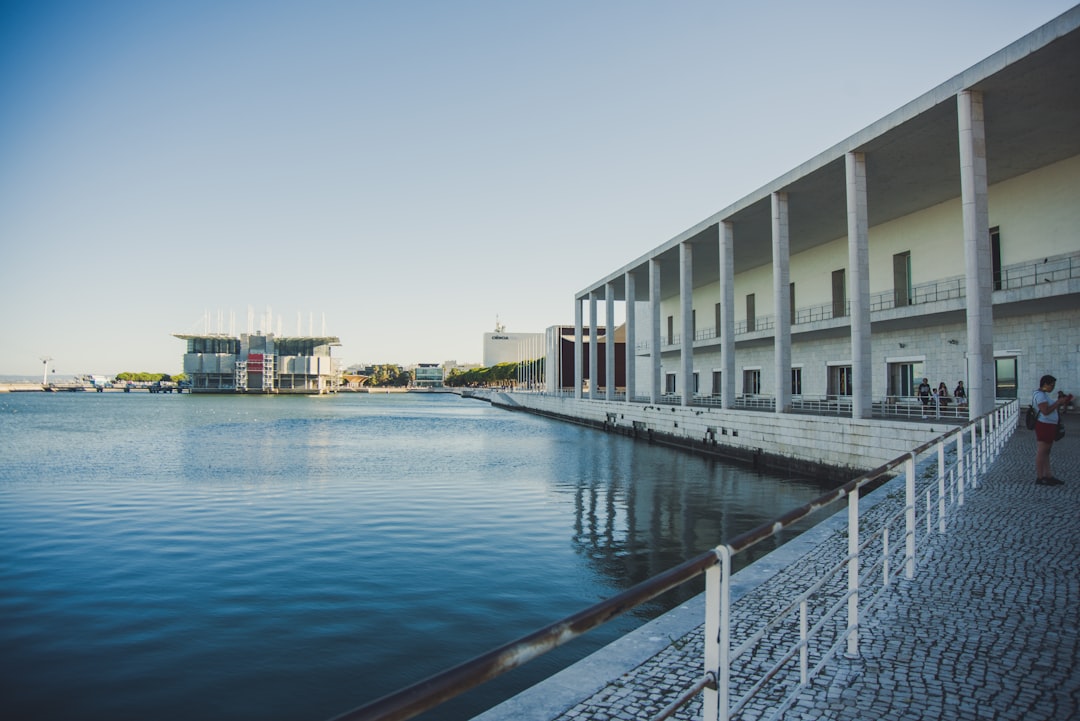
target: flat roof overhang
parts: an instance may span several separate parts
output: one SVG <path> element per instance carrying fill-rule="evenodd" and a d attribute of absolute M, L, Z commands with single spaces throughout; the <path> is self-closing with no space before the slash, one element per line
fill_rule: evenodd
<path fill-rule="evenodd" d="M 784 191 L 788 197 L 789 251 L 793 255 L 847 235 L 845 155 L 852 151 L 866 154 L 869 223 L 872 227 L 961 196 L 957 95 L 966 90 L 982 92 L 986 133 L 988 182 L 992 185 L 1080 154 L 1080 5 L 791 171 L 681 233 L 577 294 L 580 299 L 612 282 L 615 300 L 625 301 L 625 273 L 634 273 L 637 300 L 648 300 L 649 260 L 661 259 L 661 296 L 667 298 L 677 295 L 679 282 L 679 244 L 689 241 L 695 257 L 693 285 L 706 285 L 719 281 L 719 222 L 729 221 L 733 224 L 735 273 L 772 263 L 771 194 Z"/>

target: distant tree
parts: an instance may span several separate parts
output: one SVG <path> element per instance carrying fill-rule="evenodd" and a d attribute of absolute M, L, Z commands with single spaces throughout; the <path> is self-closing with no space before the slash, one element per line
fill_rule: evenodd
<path fill-rule="evenodd" d="M 138 382 L 151 383 L 161 381 L 167 382 L 171 380 L 177 382 L 187 380 L 186 374 L 182 374 L 171 375 L 163 373 L 135 372 L 122 372 L 117 374 L 114 380 L 117 382 Z"/>
<path fill-rule="evenodd" d="M 368 385 L 379 387 L 405 387 L 409 385 L 412 380 L 413 376 L 412 372 L 403 370 L 400 366 L 392 364 L 385 364 L 372 366 L 372 374 Z"/>
<path fill-rule="evenodd" d="M 445 384 L 454 387 L 477 387 L 501 385 L 514 380 L 517 374 L 519 364 L 515 362 L 506 362 L 490 367 L 473 369 L 463 372 L 455 371 L 446 379 Z"/>

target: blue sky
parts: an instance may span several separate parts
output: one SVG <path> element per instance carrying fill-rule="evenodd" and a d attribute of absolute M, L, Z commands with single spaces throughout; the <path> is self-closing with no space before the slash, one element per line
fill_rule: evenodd
<path fill-rule="evenodd" d="M 295 334 L 298 324 L 341 337 L 344 362 L 476 362 L 482 358 L 482 337 L 498 316 L 511 332 L 532 332 L 573 320 L 573 293 L 904 104 L 1068 9 L 1072 3 L 1044 0 L 881 3 L 562 1 L 232 2 L 57 2 L 0 2 L 0 374 L 39 374 L 41 356 L 51 356 L 58 374 L 179 371 L 184 345 L 170 334 L 231 327 L 245 332 L 251 307 L 258 327 L 270 307 L 270 331 Z"/>

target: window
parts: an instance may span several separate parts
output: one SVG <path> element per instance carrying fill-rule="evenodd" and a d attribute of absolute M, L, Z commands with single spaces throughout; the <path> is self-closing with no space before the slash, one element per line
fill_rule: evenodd
<path fill-rule="evenodd" d="M 887 395 L 891 397 L 912 397 L 917 395 L 917 388 L 924 375 L 924 363 L 920 361 L 905 361 L 905 362 L 888 363 L 888 384 Z"/>
<path fill-rule="evenodd" d="M 699 387 L 699 373 L 694 371 L 693 376 L 693 392 L 695 395 L 699 393 L 700 388 Z"/>
<path fill-rule="evenodd" d="M 715 337 L 719 338 L 721 336 L 722 320 L 722 312 L 720 303 L 715 303 Z"/>
<path fill-rule="evenodd" d="M 793 396 L 802 396 L 802 368 L 791 368 L 791 386 L 790 391 Z"/>
<path fill-rule="evenodd" d="M 893 255 L 893 279 L 895 308 L 912 304 L 911 272 L 911 262 L 910 251 Z"/>
<path fill-rule="evenodd" d="M 995 358 L 995 398 L 1012 399 L 1017 397 L 1017 358 L 1014 356 Z"/>
<path fill-rule="evenodd" d="M 665 393 L 670 394 L 674 394 L 676 391 L 676 374 L 672 373 L 668 373 L 665 377 Z"/>
<path fill-rule="evenodd" d="M 674 335 L 673 331 L 674 329 L 673 316 L 668 315 L 667 320 L 667 345 L 674 345 Z"/>
<path fill-rule="evenodd" d="M 721 397 L 722 381 L 722 371 L 712 371 L 712 396 L 717 397 Z"/>
<path fill-rule="evenodd" d="M 1000 228 L 995 226 L 989 230 L 991 244 L 992 264 L 993 290 L 1002 290 L 1002 272 L 1001 259 Z"/>
<path fill-rule="evenodd" d="M 831 400 L 839 396 L 850 396 L 852 383 L 852 369 L 850 365 L 843 366 L 830 366 L 828 370 L 828 394 Z"/>
<path fill-rule="evenodd" d="M 756 329 L 755 320 L 755 295 L 752 293 L 746 296 L 746 327 L 747 332 L 752 332 Z"/>
<path fill-rule="evenodd" d="M 696 309 L 691 311 L 692 315 L 691 319 L 692 323 L 692 337 L 696 339 L 697 335 L 696 313 Z"/>
<path fill-rule="evenodd" d="M 792 324 L 796 322 L 795 286 L 793 282 L 789 284 L 789 320 Z"/>
<path fill-rule="evenodd" d="M 832 272 L 832 318 L 838 318 L 847 316 L 846 281 L 846 273 L 844 269 L 840 269 Z"/>
<path fill-rule="evenodd" d="M 744 370 L 743 375 L 743 391 L 745 395 L 753 395 L 760 394 L 761 380 L 761 372 L 758 368 L 753 370 Z"/>

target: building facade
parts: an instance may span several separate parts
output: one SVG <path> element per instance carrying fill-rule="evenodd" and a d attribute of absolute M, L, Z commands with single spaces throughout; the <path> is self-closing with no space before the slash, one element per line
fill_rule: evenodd
<path fill-rule="evenodd" d="M 220 334 L 173 334 L 188 344 L 183 360 L 183 368 L 190 381 L 192 393 L 304 394 L 316 395 L 334 392 L 338 389 L 340 373 L 335 360 L 331 356 L 331 348 L 342 345 L 337 337 L 278 337 L 271 333 L 252 333 L 236 336 Z"/>
<path fill-rule="evenodd" d="M 1026 397 L 1043 373 L 1053 373 L 1066 391 L 1080 386 L 1080 10 L 1075 8 L 879 121 L 583 289 L 575 296 L 576 396 L 599 397 L 597 388 L 584 389 L 580 379 L 599 376 L 581 365 L 596 362 L 599 354 L 582 352 L 597 339 L 583 330 L 598 323 L 597 303 L 605 303 L 611 337 L 615 303 L 624 305 L 627 400 L 736 407 L 750 401 L 784 414 L 808 400 L 849 404 L 854 418 L 871 417 L 875 404 L 910 403 L 922 378 L 953 393 L 962 381 L 972 416 L 988 412 L 998 398 Z M 607 354 L 608 377 L 614 377 L 612 354 Z"/>
<path fill-rule="evenodd" d="M 581 366 L 583 389 L 587 391 L 594 386 L 605 393 L 610 385 L 613 394 L 624 394 L 626 390 L 626 367 L 625 326 L 619 326 L 609 340 L 606 327 L 596 328 L 597 344 L 590 342 L 593 335 L 590 327 L 583 328 L 582 359 Z M 577 372 L 575 334 L 575 326 L 552 326 L 546 330 L 544 373 L 540 380 L 548 392 L 561 392 L 572 391 L 576 385 Z M 610 377 L 607 372 L 607 359 L 609 355 L 613 358 L 614 370 Z M 594 365 L 590 360 L 594 351 L 598 362 Z M 608 377 L 614 380 L 608 384 Z"/>
<path fill-rule="evenodd" d="M 414 379 L 413 383 L 415 387 L 424 388 L 438 388 L 444 385 L 444 368 L 438 364 L 432 363 L 419 363 L 414 370 Z"/>
<path fill-rule="evenodd" d="M 491 332 L 485 333 L 483 341 L 483 367 L 489 368 L 501 363 L 518 362 L 540 358 L 544 353 L 545 333 L 513 333 L 507 332 L 502 324 L 497 322 L 495 330 Z"/>

